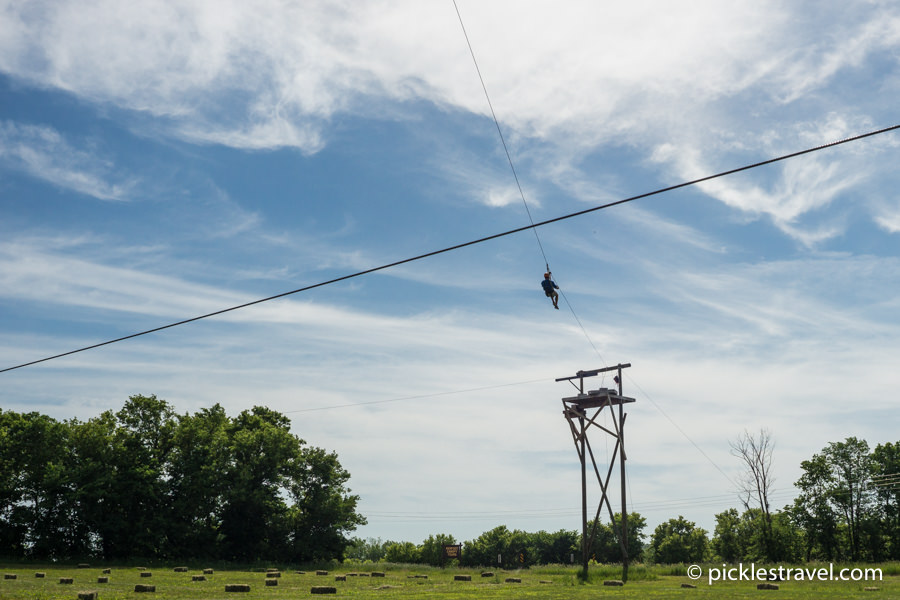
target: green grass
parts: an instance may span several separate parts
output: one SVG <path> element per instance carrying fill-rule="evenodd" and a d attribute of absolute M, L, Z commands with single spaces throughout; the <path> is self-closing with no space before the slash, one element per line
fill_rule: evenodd
<path fill-rule="evenodd" d="M 203 574 L 201 569 L 192 567 L 187 573 L 175 573 L 172 566 L 147 568 L 153 576 L 143 578 L 136 567 L 113 566 L 107 584 L 96 583 L 105 565 L 96 564 L 86 568 L 32 564 L 7 564 L 0 567 L 0 574 L 16 574 L 16 579 L 0 579 L 0 600 L 76 600 L 80 591 L 97 591 L 100 600 L 282 600 L 299 597 L 323 597 L 309 593 L 312 586 L 335 586 L 338 595 L 324 597 L 397 599 L 418 598 L 465 599 L 583 599 L 599 597 L 669 599 L 713 598 L 735 599 L 752 598 L 807 599 L 900 598 L 900 566 L 892 563 L 879 565 L 884 573 L 884 581 L 855 582 L 819 581 L 812 582 L 782 581 L 778 592 L 758 591 L 755 582 L 718 582 L 708 586 L 706 576 L 693 582 L 685 574 L 686 568 L 631 566 L 629 583 L 622 587 L 603 586 L 604 579 L 618 579 L 622 571 L 616 566 L 596 566 L 585 583 L 577 577 L 578 569 L 562 566 L 539 567 L 517 571 L 492 570 L 493 576 L 483 578 L 477 569 L 442 569 L 418 566 L 373 564 L 332 567 L 327 576 L 317 575 L 313 569 L 301 575 L 294 569 L 283 568 L 277 586 L 267 587 L 265 569 L 218 569 L 203 582 L 193 582 L 191 576 Z M 250 584 L 250 593 L 225 593 L 225 584 Z M 156 593 L 135 593 L 136 584 L 156 585 Z M 471 575 L 471 581 L 454 581 L 454 575 Z M 59 584 L 60 578 L 73 578 L 73 585 Z M 521 578 L 521 583 L 506 583 L 508 577 Z M 697 585 L 695 589 L 681 588 L 683 582 Z M 868 586 L 881 588 L 878 592 L 863 591 Z M 372 577 L 372 571 L 384 572 L 384 577 Z M 346 575 L 346 581 L 335 581 L 335 575 Z M 36 571 L 46 573 L 44 578 L 35 578 Z"/>

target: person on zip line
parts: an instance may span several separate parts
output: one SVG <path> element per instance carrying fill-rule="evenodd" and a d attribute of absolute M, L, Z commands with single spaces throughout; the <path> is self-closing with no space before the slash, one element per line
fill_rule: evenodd
<path fill-rule="evenodd" d="M 544 278 L 541 284 L 547 297 L 551 298 L 554 308 L 558 310 L 558 294 L 555 290 L 560 288 L 551 278 L 551 274 L 549 271 L 544 274 Z"/>

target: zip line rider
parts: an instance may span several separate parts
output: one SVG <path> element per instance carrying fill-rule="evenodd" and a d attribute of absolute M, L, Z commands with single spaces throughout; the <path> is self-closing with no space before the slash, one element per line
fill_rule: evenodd
<path fill-rule="evenodd" d="M 551 278 L 551 274 L 549 271 L 544 274 L 544 279 L 541 284 L 547 297 L 551 298 L 554 308 L 558 310 L 558 300 L 559 294 L 554 290 L 560 288 Z"/>

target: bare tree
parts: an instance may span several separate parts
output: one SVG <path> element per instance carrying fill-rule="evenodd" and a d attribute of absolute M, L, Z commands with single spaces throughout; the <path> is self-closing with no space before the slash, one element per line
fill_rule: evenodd
<path fill-rule="evenodd" d="M 757 437 L 745 430 L 738 439 L 730 443 L 732 455 L 740 459 L 747 469 L 738 481 L 741 500 L 746 510 L 750 510 L 752 504 L 759 506 L 761 518 L 763 550 L 768 558 L 772 554 L 773 538 L 769 496 L 773 490 L 774 478 L 771 473 L 774 445 L 770 432 L 766 428 L 761 428 Z"/>

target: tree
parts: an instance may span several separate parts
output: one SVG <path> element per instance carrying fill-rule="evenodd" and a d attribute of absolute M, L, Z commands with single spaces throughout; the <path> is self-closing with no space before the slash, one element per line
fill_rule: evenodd
<path fill-rule="evenodd" d="M 591 557 L 598 563 L 622 563 L 622 551 L 619 541 L 619 534 L 617 530 L 622 522 L 620 513 L 615 513 L 614 518 L 615 525 L 597 522 L 594 542 L 590 552 Z M 643 557 L 644 536 L 643 531 L 646 526 L 646 520 L 639 513 L 628 513 L 628 550 L 629 560 L 639 562 Z M 595 527 L 593 520 L 588 525 L 589 532 Z"/>
<path fill-rule="evenodd" d="M 377 562 L 385 558 L 386 547 L 389 542 L 384 542 L 379 538 L 352 538 L 345 550 L 345 554 L 346 558 L 361 561 Z"/>
<path fill-rule="evenodd" d="M 168 403 L 153 396 L 134 395 L 130 397 L 121 410 L 116 413 L 117 424 L 112 441 L 114 451 L 110 466 L 114 471 L 114 476 L 109 480 L 112 503 L 108 503 L 106 519 L 114 518 L 113 527 L 108 532 L 114 555 L 107 558 L 134 556 L 151 557 L 160 555 L 164 549 L 169 513 L 169 492 L 166 480 L 176 423 L 174 410 Z"/>
<path fill-rule="evenodd" d="M 772 513 L 772 536 L 770 548 L 774 562 L 783 563 L 797 562 L 803 557 L 803 537 L 802 532 L 792 518 L 790 510 L 783 510 Z"/>
<path fill-rule="evenodd" d="M 0 549 L 11 556 L 27 556 L 31 558 L 66 558 L 77 543 L 79 526 L 72 513 L 73 505 L 72 491 L 67 479 L 67 431 L 65 425 L 36 412 L 27 413 L 3 412 L 0 416 L 0 528 Z"/>
<path fill-rule="evenodd" d="M 830 497 L 834 482 L 833 476 L 826 457 L 820 453 L 801 463 L 802 475 L 795 484 L 800 491 L 791 510 L 792 518 L 806 533 L 805 556 L 806 560 L 818 559 L 832 561 L 837 557 L 838 544 L 838 517 L 830 501 Z"/>
<path fill-rule="evenodd" d="M 422 563 L 436 566 L 440 566 L 444 564 L 443 549 L 445 545 L 452 545 L 456 544 L 455 538 L 451 535 L 447 534 L 438 534 L 436 535 L 430 535 L 419 547 L 420 559 Z"/>
<path fill-rule="evenodd" d="M 281 414 L 264 407 L 257 406 L 250 410 L 244 410 L 226 427 L 229 458 L 223 477 L 225 485 L 221 515 L 222 550 L 226 559 L 243 561 L 282 555 L 290 550 L 285 542 L 291 528 L 289 524 L 289 509 L 282 492 L 288 488 L 290 479 L 296 470 L 300 457 L 302 441 L 289 432 L 290 421 Z"/>
<path fill-rule="evenodd" d="M 168 553 L 174 558 L 212 558 L 216 555 L 217 545 L 220 540 L 221 509 L 225 496 L 226 488 L 223 475 L 227 472 L 231 460 L 227 430 L 229 420 L 222 406 L 216 403 L 212 408 L 203 409 L 192 415 L 179 416 L 173 438 L 173 449 L 170 456 L 169 475 L 169 492 L 171 496 L 171 512 L 168 534 Z"/>
<path fill-rule="evenodd" d="M 716 524 L 711 542 L 711 549 L 720 560 L 731 563 L 737 562 L 746 558 L 747 542 L 741 517 L 736 509 L 731 508 L 715 516 Z"/>
<path fill-rule="evenodd" d="M 414 564 L 419 563 L 421 558 L 419 549 L 413 542 L 389 542 L 386 547 L 385 560 L 392 563 L 401 564 Z"/>
<path fill-rule="evenodd" d="M 115 544 L 116 532 L 120 527 L 121 510 L 117 509 L 119 499 L 115 496 L 116 480 L 120 474 L 121 461 L 117 457 L 118 451 L 114 444 L 116 417 L 110 410 L 86 422 L 69 421 L 70 476 L 80 519 L 85 523 L 87 554 L 104 558 L 115 558 L 120 550 Z"/>
<path fill-rule="evenodd" d="M 851 437 L 842 442 L 832 442 L 810 460 L 800 464 L 804 472 L 796 485 L 802 492 L 795 501 L 793 512 L 794 519 L 807 533 L 807 557 L 812 556 L 816 550 L 828 561 L 835 558 L 857 560 L 874 557 L 870 546 L 863 557 L 863 541 L 867 534 L 870 540 L 873 533 L 872 520 L 878 518 L 873 509 L 874 496 L 871 489 L 872 462 L 867 442 Z M 846 543 L 841 543 L 840 537 L 846 537 Z"/>
<path fill-rule="evenodd" d="M 0 411 L 0 554 L 40 559 L 96 556 L 108 560 L 189 558 L 314 560 L 340 558 L 349 541 L 344 534 L 365 521 L 356 511 L 357 498 L 345 487 L 350 475 L 341 467 L 336 455 L 307 445 L 290 432 L 290 421 L 279 413 L 258 406 L 230 420 L 220 405 L 193 415 L 176 416 L 170 404 L 153 396 L 132 396 L 119 412 L 107 411 L 85 423 L 75 420 L 60 423 L 34 412 L 24 415 Z"/>
<path fill-rule="evenodd" d="M 526 567 L 535 563 L 535 557 L 530 550 L 529 534 L 519 530 L 511 530 L 502 525 L 483 533 L 477 538 L 464 544 L 462 564 L 473 566 L 479 565 L 484 566 L 496 565 L 501 567 L 510 569 Z"/>
<path fill-rule="evenodd" d="M 579 552 L 579 535 L 578 531 L 562 529 L 553 533 L 549 533 L 543 530 L 531 535 L 531 554 L 536 562 L 540 564 L 567 564 L 571 562 L 571 556 Z"/>
<path fill-rule="evenodd" d="M 680 516 L 657 526 L 651 537 L 650 550 L 654 562 L 664 564 L 699 562 L 706 558 L 708 542 L 706 531 Z"/>
<path fill-rule="evenodd" d="M 872 500 L 868 486 L 871 475 L 871 461 L 867 442 L 851 437 L 842 442 L 832 442 L 825 450 L 834 477 L 835 487 L 831 495 L 832 500 L 842 514 L 847 525 L 852 559 L 857 560 L 861 559 L 862 533 L 864 521 L 868 518 Z"/>
<path fill-rule="evenodd" d="M 769 498 L 774 480 L 771 471 L 774 446 L 770 432 L 765 429 L 761 429 L 757 438 L 746 431 L 735 441 L 730 443 L 732 454 L 742 461 L 746 469 L 739 482 L 741 496 L 746 512 L 755 504 L 759 509 L 758 527 L 760 534 L 762 557 L 770 561 L 774 560 L 774 546 Z"/>
<path fill-rule="evenodd" d="M 351 476 L 340 464 L 335 453 L 312 447 L 304 447 L 293 464 L 288 490 L 293 504 L 289 512 L 291 550 L 294 557 L 301 561 L 312 561 L 343 558 L 344 550 L 350 542 L 347 533 L 366 523 L 365 518 L 356 512 L 359 496 L 349 494 L 350 490 L 344 486 Z"/>
<path fill-rule="evenodd" d="M 879 506 L 881 521 L 880 530 L 888 537 L 885 552 L 885 558 L 892 560 L 900 560 L 900 442 L 879 444 L 872 453 L 872 483 Z"/>

